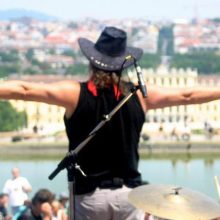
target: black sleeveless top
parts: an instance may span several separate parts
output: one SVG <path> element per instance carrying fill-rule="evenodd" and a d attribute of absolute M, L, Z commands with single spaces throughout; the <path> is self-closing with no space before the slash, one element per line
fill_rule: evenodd
<path fill-rule="evenodd" d="M 76 194 L 86 193 L 93 190 L 97 187 L 97 180 L 101 180 L 106 178 L 117 177 L 123 179 L 125 186 L 134 187 L 141 185 L 141 176 L 138 170 L 138 162 L 139 158 L 138 151 L 138 146 L 141 129 L 145 120 L 145 116 L 138 98 L 135 93 L 124 106 L 113 116 L 111 120 L 104 125 L 95 136 L 79 153 L 77 157 L 77 163 L 88 176 L 85 178 L 78 172 L 76 172 Z M 78 106 L 77 107 L 73 115 L 69 118 L 64 117 L 67 136 L 69 140 L 69 150 L 72 150 L 80 144 L 102 119 L 103 115 L 109 114 L 109 113 L 123 97 L 122 95 L 117 102 L 113 89 L 103 89 L 98 91 L 98 95 L 94 96 L 88 88 L 87 83 L 81 83 L 81 88 Z"/>

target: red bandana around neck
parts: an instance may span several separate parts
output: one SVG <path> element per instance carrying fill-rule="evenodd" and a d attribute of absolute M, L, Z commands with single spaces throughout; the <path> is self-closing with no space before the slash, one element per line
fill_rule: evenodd
<path fill-rule="evenodd" d="M 87 87 L 89 91 L 94 95 L 92 96 L 98 96 L 98 94 L 96 86 L 92 80 L 89 80 L 87 83 Z M 119 100 L 119 98 L 121 95 L 120 89 L 119 92 L 117 86 L 118 85 L 113 84 L 113 87 L 116 100 Z"/>

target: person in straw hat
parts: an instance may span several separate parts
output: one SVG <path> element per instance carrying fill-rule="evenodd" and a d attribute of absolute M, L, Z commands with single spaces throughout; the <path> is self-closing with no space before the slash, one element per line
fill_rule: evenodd
<path fill-rule="evenodd" d="M 145 118 L 145 114 L 147 110 L 179 105 L 184 105 L 207 102 L 220 98 L 220 88 L 169 89 L 159 88 L 152 86 L 148 86 L 148 97 L 145 98 L 142 91 L 138 90 L 108 122 L 99 130 L 95 136 L 79 153 L 77 157 L 77 162 L 83 171 L 88 176 L 84 177 L 81 172 L 76 171 L 75 175 L 76 179 L 75 194 L 75 214 L 77 220 L 101 220 L 105 219 L 112 220 L 116 219 L 127 220 L 144 219 L 144 213 L 134 208 L 128 201 L 127 197 L 132 188 L 139 186 L 143 183 L 138 167 L 139 156 L 138 155 L 138 146 L 140 134 Z M 140 60 L 142 56 L 142 49 L 127 46 L 127 32 L 115 27 L 105 27 L 95 43 L 85 38 L 79 38 L 79 45 L 83 53 L 89 62 L 89 71 L 90 77 L 88 81 L 84 82 L 80 82 L 71 80 L 52 83 L 38 83 L 19 81 L 6 81 L 1 83 L 0 90 L 0 99 L 17 99 L 41 102 L 64 107 L 65 111 L 64 121 L 69 142 L 69 150 L 75 149 L 89 134 L 99 122 L 103 119 L 103 115 L 108 114 L 130 90 L 133 85 L 131 82 L 126 82 L 121 79 L 122 72 L 129 67 L 133 66 L 135 62 Z M 134 59 L 125 59 L 130 56 Z"/>

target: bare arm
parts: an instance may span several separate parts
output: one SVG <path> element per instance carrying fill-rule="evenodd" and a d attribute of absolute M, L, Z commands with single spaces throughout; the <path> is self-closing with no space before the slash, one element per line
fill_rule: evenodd
<path fill-rule="evenodd" d="M 29 185 L 23 185 L 22 188 L 24 192 L 28 193 L 32 191 L 32 187 Z"/>
<path fill-rule="evenodd" d="M 26 178 L 23 178 L 22 187 L 23 191 L 27 193 L 28 193 L 32 191 L 32 188 L 29 182 Z"/>
<path fill-rule="evenodd" d="M 220 88 L 200 88 L 202 87 L 194 88 L 175 89 L 169 88 L 162 88 L 150 86 L 149 88 L 148 86 L 148 96 L 145 100 L 146 109 L 152 109 L 161 108 L 165 107 L 182 105 L 197 104 L 203 103 L 215 100 L 220 99 Z"/>
<path fill-rule="evenodd" d="M 29 101 L 34 101 L 61 106 L 65 108 L 67 112 L 72 113 L 75 109 L 78 102 L 80 87 L 79 83 L 74 81 L 63 81 L 55 83 L 36 83 L 20 81 L 6 81 L 0 84 L 0 99 L 11 99 Z"/>

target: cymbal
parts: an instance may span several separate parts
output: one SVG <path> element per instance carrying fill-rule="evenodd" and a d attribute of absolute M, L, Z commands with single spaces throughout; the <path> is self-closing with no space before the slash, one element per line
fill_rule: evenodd
<path fill-rule="evenodd" d="M 140 209 L 154 216 L 167 219 L 174 220 L 208 220 L 216 218 L 220 216 L 220 204 L 214 200 L 203 194 L 186 188 L 169 185 L 160 185 L 148 184 L 150 185 L 145 185 L 135 188 L 129 193 L 128 197 L 131 204 Z"/>

